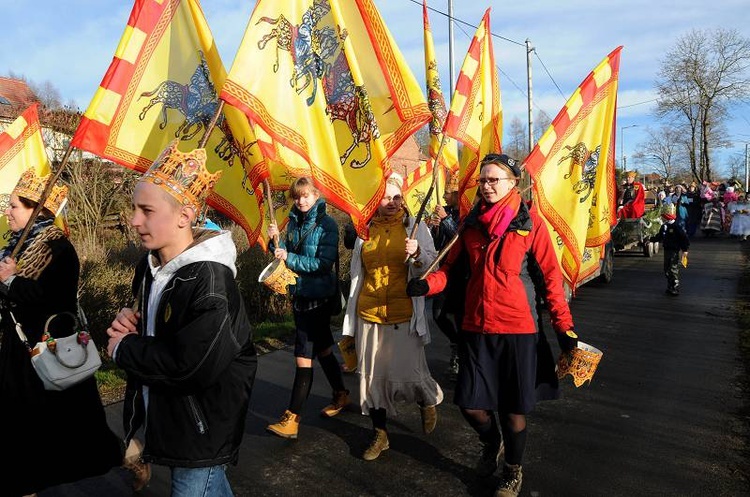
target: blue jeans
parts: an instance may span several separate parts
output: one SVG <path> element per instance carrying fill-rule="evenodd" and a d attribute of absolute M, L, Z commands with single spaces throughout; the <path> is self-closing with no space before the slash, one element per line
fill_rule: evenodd
<path fill-rule="evenodd" d="M 232 497 L 234 496 L 226 476 L 224 464 L 218 466 L 198 468 L 189 468 L 175 467 L 171 468 L 172 478 L 172 497 Z"/>

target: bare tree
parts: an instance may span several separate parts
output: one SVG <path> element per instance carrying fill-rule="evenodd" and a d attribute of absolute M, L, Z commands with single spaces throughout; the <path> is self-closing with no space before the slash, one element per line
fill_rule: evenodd
<path fill-rule="evenodd" d="M 737 30 L 718 29 L 713 31 L 694 30 L 679 39 L 663 60 L 657 82 L 659 97 L 657 115 L 664 117 L 674 117 L 684 124 L 686 131 L 688 157 L 692 175 L 699 180 L 712 180 L 711 153 L 713 149 L 728 145 L 722 138 L 722 123 L 728 114 L 729 104 L 750 96 L 750 79 L 747 73 L 750 66 L 750 39 L 741 36 Z"/>
<path fill-rule="evenodd" d="M 663 126 L 657 130 L 650 128 L 645 129 L 648 136 L 646 141 L 639 145 L 634 155 L 634 159 L 650 167 L 665 180 L 671 182 L 678 176 L 683 175 L 685 171 L 690 169 L 687 165 L 687 144 L 682 132 L 672 126 Z"/>
<path fill-rule="evenodd" d="M 510 156 L 518 159 L 522 159 L 526 157 L 528 153 L 527 146 L 527 131 L 525 125 L 516 115 L 510 122 L 508 133 L 503 134 L 506 142 L 503 145 L 503 152 Z"/>
<path fill-rule="evenodd" d="M 542 110 L 538 110 L 535 119 L 536 125 L 535 123 L 534 136 L 535 143 L 540 139 L 544 132 L 546 132 L 552 122 L 552 120 L 548 114 Z"/>

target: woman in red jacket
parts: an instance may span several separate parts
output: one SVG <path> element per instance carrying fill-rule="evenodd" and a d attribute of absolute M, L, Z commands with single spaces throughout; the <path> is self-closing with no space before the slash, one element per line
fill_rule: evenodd
<path fill-rule="evenodd" d="M 449 253 L 446 263 L 424 280 L 412 279 L 406 291 L 411 295 L 432 295 L 444 290 L 452 264 L 466 264 L 469 275 L 466 292 L 465 313 L 461 328 L 460 368 L 455 393 L 455 402 L 468 422 L 478 434 L 484 448 L 476 469 L 480 476 L 491 476 L 504 452 L 503 478 L 495 496 L 516 496 L 520 490 L 522 477 L 521 464 L 526 441 L 526 416 L 534 407 L 545 371 L 554 390 L 557 386 L 553 359 L 543 335 L 537 331 L 536 295 L 538 290 L 545 301 L 562 351 L 571 351 L 577 344 L 572 318 L 563 291 L 563 280 L 548 230 L 540 216 L 523 202 L 517 188 L 520 172 L 517 162 L 506 155 L 490 154 L 482 160 L 479 181 L 480 201 L 466 217 L 460 239 Z M 499 414 L 499 429 L 495 411 Z"/>

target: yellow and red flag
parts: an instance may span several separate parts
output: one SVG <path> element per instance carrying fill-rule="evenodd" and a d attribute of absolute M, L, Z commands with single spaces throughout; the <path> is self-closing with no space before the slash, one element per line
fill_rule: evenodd
<path fill-rule="evenodd" d="M 420 160 L 419 167 L 416 168 L 405 178 L 402 190 L 405 203 L 412 215 L 416 215 L 426 197 L 431 185 L 433 176 L 432 160 Z M 425 208 L 425 216 L 428 216 L 438 204 L 438 197 L 434 194 L 427 201 Z M 445 176 L 442 168 L 437 171 L 438 176 L 436 180 L 436 184 L 445 185 Z"/>
<path fill-rule="evenodd" d="M 573 288 L 582 279 L 596 269 L 592 256 L 585 259 L 585 248 L 603 245 L 610 239 L 610 228 L 616 223 L 616 188 L 614 171 L 616 111 L 621 46 L 607 56 L 580 85 L 540 139 L 524 164 L 533 179 L 534 202 L 557 234 L 562 245 L 559 255 L 564 275 Z"/>
<path fill-rule="evenodd" d="M 180 150 L 196 148 L 219 105 L 218 93 L 227 75 L 198 0 L 136 0 L 114 57 L 73 138 L 72 144 L 77 148 L 88 151 L 140 172 L 145 171 L 167 145 L 176 138 L 181 139 Z M 263 231 L 259 189 L 248 181 L 248 171 L 264 162 L 260 147 L 243 113 L 226 105 L 206 144 L 209 169 L 225 171 L 206 203 L 229 217 L 244 229 L 252 245 Z"/>
<path fill-rule="evenodd" d="M 502 141 L 502 111 L 499 85 L 495 63 L 490 24 L 490 9 L 487 9 L 471 43 L 460 72 L 453 95 L 451 106 L 443 131 L 448 136 L 454 138 L 463 145 L 460 163 L 459 181 L 460 207 L 461 216 L 467 214 L 474 202 L 479 174 L 479 162 L 488 153 L 500 153 Z"/>
<path fill-rule="evenodd" d="M 424 39 L 427 100 L 432 115 L 432 119 L 429 124 L 430 137 L 429 152 L 432 165 L 437 159 L 441 169 L 439 173 L 440 177 L 436 182 L 436 198 L 440 198 L 438 191 L 443 191 L 445 172 L 452 173 L 459 170 L 457 142 L 453 139 L 445 137 L 445 143 L 439 157 L 440 145 L 443 138 L 443 128 L 447 115 L 447 111 L 440 80 L 432 33 L 430 26 L 426 0 L 423 4 Z"/>
<path fill-rule="evenodd" d="M 32 168 L 38 176 L 44 176 L 50 173 L 51 169 L 49 160 L 41 132 L 41 127 L 38 117 L 38 104 L 36 103 L 30 106 L 11 123 L 0 135 L 0 247 L 5 246 L 9 235 L 9 228 L 5 211 L 9 204 L 10 195 L 24 171 Z M 63 228 L 64 224 L 59 216 L 56 223 Z"/>
<path fill-rule="evenodd" d="M 366 237 L 367 224 L 384 193 L 386 175 L 390 173 L 388 158 L 397 150 L 404 140 L 430 119 L 430 113 L 419 86 L 371 0 L 290 0 L 285 2 L 258 0 L 220 98 L 245 111 L 259 137 L 263 132 L 270 140 L 263 153 L 291 170 L 309 170 L 317 186 L 330 203 L 350 214 L 359 233 Z"/>

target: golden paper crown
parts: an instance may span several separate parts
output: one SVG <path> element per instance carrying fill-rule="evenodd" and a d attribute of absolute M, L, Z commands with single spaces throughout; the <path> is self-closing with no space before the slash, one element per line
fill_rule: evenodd
<path fill-rule="evenodd" d="M 459 184 L 458 171 L 451 174 L 446 184 L 445 189 L 445 193 L 450 193 L 459 191 Z"/>
<path fill-rule="evenodd" d="M 637 176 L 637 172 L 635 171 L 629 171 L 625 173 L 628 179 L 629 178 L 635 179 Z"/>
<path fill-rule="evenodd" d="M 587 381 L 591 382 L 594 375 L 603 355 L 602 351 L 588 344 L 582 342 L 578 342 L 578 346 L 570 353 L 562 353 L 558 361 L 557 368 L 557 373 L 558 379 L 562 379 L 567 374 L 571 375 L 575 386 L 579 387 Z"/>
<path fill-rule="evenodd" d="M 190 205 L 200 209 L 223 171 L 219 171 L 213 174 L 208 171 L 205 166 L 207 158 L 205 149 L 199 148 L 187 153 L 183 153 L 177 149 L 178 140 L 174 140 L 160 155 L 146 173 L 142 176 L 141 180 L 153 183 L 172 195 L 182 205 Z"/>
<path fill-rule="evenodd" d="M 42 177 L 38 176 L 33 169 L 26 169 L 12 192 L 18 196 L 39 203 L 51 175 L 49 174 Z M 58 182 L 53 186 L 51 191 L 45 201 L 43 206 L 56 215 L 61 211 L 67 200 L 68 188 Z"/>

